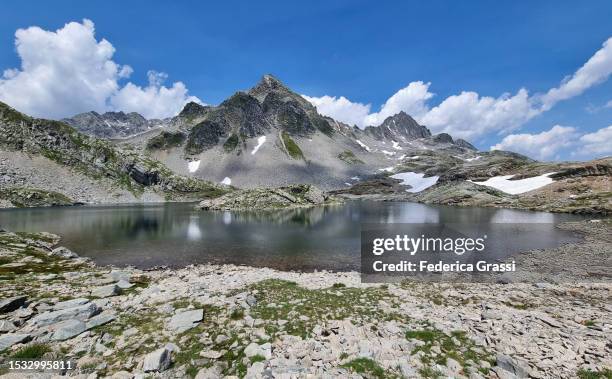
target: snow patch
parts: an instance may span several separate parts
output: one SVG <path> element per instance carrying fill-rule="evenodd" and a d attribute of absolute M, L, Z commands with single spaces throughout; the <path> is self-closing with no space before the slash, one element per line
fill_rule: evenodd
<path fill-rule="evenodd" d="M 231 185 L 231 178 L 227 177 L 226 177 L 219 183 L 226 185 Z"/>
<path fill-rule="evenodd" d="M 391 176 L 391 178 L 402 180 L 402 185 L 410 185 L 412 188 L 405 190 L 408 192 L 414 193 L 422 191 L 436 184 L 440 176 L 433 176 L 425 178 L 424 173 L 406 172 L 403 173 L 399 173 Z"/>
<path fill-rule="evenodd" d="M 200 165 L 201 161 L 202 160 L 198 160 L 196 161 L 192 161 L 188 162 L 188 171 L 191 173 L 193 173 L 197 171 Z"/>
<path fill-rule="evenodd" d="M 409 159 L 416 160 L 416 159 L 420 159 L 420 156 L 416 155 L 416 156 L 409 157 Z"/>
<path fill-rule="evenodd" d="M 397 158 L 397 160 L 401 160 L 405 158 L 406 156 L 406 154 L 402 154 L 401 156 Z"/>
<path fill-rule="evenodd" d="M 352 177 L 351 176 L 351 180 L 358 181 L 360 180 L 360 177 L 356 176 Z"/>
<path fill-rule="evenodd" d="M 493 177 L 483 182 L 476 182 L 469 180 L 471 182 L 480 185 L 488 186 L 509 194 L 519 194 L 531 191 L 545 186 L 552 183 L 554 180 L 548 176 L 555 174 L 555 172 L 551 172 L 539 176 L 517 180 L 509 180 L 515 175 L 509 175 Z"/>
<path fill-rule="evenodd" d="M 259 149 L 266 141 L 266 136 L 260 136 L 262 137 L 258 137 L 258 143 L 253 149 L 251 153 L 251 155 L 252 155 L 256 154 Z"/>
<path fill-rule="evenodd" d="M 359 140 L 356 140 L 356 141 L 360 146 L 366 150 L 366 151 L 371 152 L 371 148 Z"/>
<path fill-rule="evenodd" d="M 394 141 L 392 141 L 393 146 L 392 147 L 397 150 L 402 150 L 402 149 L 399 144 L 398 142 Z"/>
<path fill-rule="evenodd" d="M 465 159 L 465 161 L 469 162 L 477 160 L 483 157 L 481 156 L 475 156 L 477 157 L 469 158 Z"/>
<path fill-rule="evenodd" d="M 392 172 L 393 172 L 393 171 L 395 167 L 396 166 L 392 166 L 388 167 L 379 169 L 379 171 Z"/>
<path fill-rule="evenodd" d="M 395 152 L 391 152 L 386 150 L 382 150 L 382 153 L 386 155 L 392 156 L 396 154 Z"/>

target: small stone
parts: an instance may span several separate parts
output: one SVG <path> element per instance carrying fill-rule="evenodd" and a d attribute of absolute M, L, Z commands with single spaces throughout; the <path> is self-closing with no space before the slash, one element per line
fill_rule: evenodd
<path fill-rule="evenodd" d="M 124 281 L 129 282 L 131 277 L 131 273 L 127 271 L 119 270 L 112 270 L 110 274 L 111 278 L 115 281 Z"/>
<path fill-rule="evenodd" d="M 265 368 L 265 366 L 263 362 L 256 362 L 248 368 L 245 378 L 260 378 Z"/>
<path fill-rule="evenodd" d="M 224 353 L 225 352 L 213 350 L 207 350 L 206 351 L 202 351 L 199 355 L 204 358 L 213 359 L 218 359 L 222 357 Z"/>
<path fill-rule="evenodd" d="M 26 296 L 15 296 L 17 297 L 13 297 L 0 300 L 0 313 L 6 313 L 11 312 L 23 306 L 24 306 L 25 302 L 26 302 L 27 298 Z"/>
<path fill-rule="evenodd" d="M 133 285 L 133 284 L 128 281 L 124 280 L 121 280 L 116 283 L 116 284 L 119 288 L 124 289 L 128 289 L 134 286 Z"/>
<path fill-rule="evenodd" d="M 146 355 L 144 359 L 143 368 L 143 372 L 160 372 L 164 371 L 170 367 L 171 363 L 171 353 L 165 348 L 161 348 Z"/>
<path fill-rule="evenodd" d="M 253 342 L 254 343 L 251 343 L 245 348 L 244 353 L 248 359 L 249 358 L 250 358 L 257 355 L 262 355 L 263 357 L 263 351 L 258 344 Z"/>
<path fill-rule="evenodd" d="M 221 368 L 217 366 L 212 366 L 214 367 L 207 368 L 203 368 L 199 370 L 195 378 L 196 379 L 217 379 L 223 377 Z"/>
<path fill-rule="evenodd" d="M 460 373 L 462 369 L 462 367 L 460 363 L 453 359 L 448 357 L 446 360 L 446 367 L 448 367 L 448 369 L 454 373 Z"/>
<path fill-rule="evenodd" d="M 252 294 L 248 294 L 245 300 L 247 304 L 251 307 L 255 306 L 257 303 L 257 299 Z"/>
<path fill-rule="evenodd" d="M 499 354 L 496 358 L 497 367 L 498 366 L 514 375 L 519 378 L 528 378 L 531 370 L 529 366 L 526 362 L 519 359 L 513 358 L 507 355 Z"/>
<path fill-rule="evenodd" d="M 118 295 L 121 293 L 121 289 L 116 284 L 112 284 L 110 285 L 109 285 L 98 287 L 92 290 L 91 295 L 95 297 L 102 298 Z"/>
<path fill-rule="evenodd" d="M 66 259 L 71 259 L 78 258 L 78 255 L 67 248 L 62 246 L 52 250 L 49 254 L 50 256 L 54 256 Z"/>
<path fill-rule="evenodd" d="M 228 336 L 221 334 L 216 337 L 215 342 L 216 344 L 220 344 L 229 340 L 230 338 Z"/>

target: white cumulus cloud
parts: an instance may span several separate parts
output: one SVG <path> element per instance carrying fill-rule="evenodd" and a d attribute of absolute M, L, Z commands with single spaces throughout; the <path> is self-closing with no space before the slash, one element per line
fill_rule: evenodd
<path fill-rule="evenodd" d="M 572 146 L 575 145 L 578 134 L 574 127 L 555 125 L 550 130 L 535 134 L 530 134 L 526 133 L 520 134 L 512 134 L 503 138 L 501 142 L 495 145 L 491 146 L 490 150 L 507 150 L 520 153 L 541 160 L 554 159 L 559 152 Z"/>
<path fill-rule="evenodd" d="M 610 126 L 600 129 L 595 132 L 586 134 L 580 137 L 580 142 L 583 146 L 585 148 L 580 150 L 584 153 L 587 152 L 596 154 L 600 156 L 604 155 L 608 155 L 612 154 L 612 124 Z"/>
<path fill-rule="evenodd" d="M 370 104 L 355 103 L 344 97 L 333 97 L 329 96 L 315 97 L 304 96 L 317 108 L 320 113 L 350 124 L 355 124 L 361 127 L 380 125 L 385 118 L 402 111 L 411 115 L 420 123 L 429 127 L 433 133 L 445 132 L 461 138 L 476 139 L 491 133 L 505 134 L 517 129 L 536 116 L 552 108 L 556 103 L 579 95 L 588 89 L 607 80 L 612 72 L 612 37 L 602 44 L 604 45 L 589 60 L 572 75 L 564 80 L 559 87 L 550 89 L 547 93 L 530 96 L 527 89 L 521 88 L 514 94 L 506 93 L 496 97 L 484 96 L 472 91 L 465 91 L 445 98 L 437 105 L 431 107 L 428 103 L 433 96 L 430 90 L 430 84 L 419 81 L 412 82 L 406 87 L 398 91 L 384 103 L 379 112 L 369 113 L 371 108 Z"/>
<path fill-rule="evenodd" d="M 313 97 L 302 95 L 305 99 L 315 106 L 320 114 L 328 116 L 338 121 L 343 122 L 352 126 L 354 125 L 363 126 L 363 122 L 370 112 L 371 104 L 364 104 L 357 102 L 352 102 L 342 96 L 338 97 L 325 96 L 319 97 Z"/>
<path fill-rule="evenodd" d="M 188 101 L 197 99 L 188 97 L 186 86 L 178 81 L 170 87 L 163 87 L 161 79 L 165 79 L 164 74 L 151 74 L 156 77 L 146 87 L 142 88 L 132 83 L 121 85 L 120 81 L 130 76 L 133 71 L 129 65 L 120 65 L 112 60 L 115 49 L 109 41 L 95 38 L 94 22 L 84 19 L 82 23 L 72 22 L 55 31 L 47 31 L 35 26 L 17 30 L 15 37 L 16 50 L 21 62 L 21 67 L 5 69 L 0 80 L 0 100 L 23 112 L 37 117 L 60 118 L 91 110 L 102 111 L 114 110 L 139 111 L 146 117 L 165 117 L 173 115 Z"/>
<path fill-rule="evenodd" d="M 542 106 L 542 110 L 548 110 L 554 106 L 557 102 L 571 98 L 579 95 L 591 87 L 607 80 L 612 73 L 612 37 L 603 43 L 602 48 L 595 53 L 589 60 L 570 77 L 564 79 L 559 87 L 550 89 L 546 94 L 541 97 Z"/>

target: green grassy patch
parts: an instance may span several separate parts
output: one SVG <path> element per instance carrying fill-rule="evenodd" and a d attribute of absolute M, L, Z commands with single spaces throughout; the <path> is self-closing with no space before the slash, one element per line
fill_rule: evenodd
<path fill-rule="evenodd" d="M 366 358 L 357 358 L 341 366 L 366 377 L 367 378 L 385 379 L 390 378 L 399 378 L 399 376 L 381 367 L 378 363 L 373 360 Z"/>
<path fill-rule="evenodd" d="M 27 345 L 17 350 L 11 354 L 11 358 L 20 359 L 35 359 L 42 358 L 45 353 L 53 351 L 48 345 L 39 343 L 35 343 L 33 344 Z"/>
<path fill-rule="evenodd" d="M 612 370 L 607 369 L 603 369 L 603 370 L 598 372 L 586 369 L 582 369 L 577 372 L 577 377 L 581 379 L 612 379 Z"/>
<path fill-rule="evenodd" d="M 271 279 L 259 282 L 250 286 L 249 290 L 256 294 L 257 304 L 250 309 L 250 317 L 263 319 L 266 323 L 265 328 L 268 335 L 274 336 L 279 330 L 276 320 L 288 320 L 283 328 L 285 333 L 305 338 L 311 335 L 314 327 L 322 324 L 329 320 L 341 320 L 349 318 L 356 323 L 364 324 L 370 322 L 397 320 L 408 323 L 408 317 L 394 313 L 385 313 L 380 309 L 379 302 L 383 301 L 394 306 L 398 306 L 398 300 L 385 289 L 373 287 L 365 288 L 334 287 L 323 289 L 311 290 L 298 286 L 296 283 L 282 280 Z"/>
<path fill-rule="evenodd" d="M 356 157 L 354 153 L 353 152 L 349 150 L 345 150 L 337 156 L 339 159 L 347 163 L 348 164 L 363 164 L 364 162 Z"/>
<path fill-rule="evenodd" d="M 424 344 L 413 349 L 412 354 L 419 352 L 423 353 L 421 360 L 428 367 L 434 364 L 446 365 L 447 358 L 451 358 L 458 362 L 465 368 L 469 367 L 472 361 L 477 364 L 485 360 L 494 366 L 495 361 L 493 355 L 488 352 L 483 348 L 475 345 L 467 336 L 465 332 L 461 331 L 453 331 L 448 335 L 437 329 L 431 328 L 418 330 L 410 330 L 406 332 L 406 339 L 416 339 L 424 342 Z M 439 354 L 433 353 L 432 348 L 437 345 L 440 350 Z M 483 374 L 487 374 L 488 370 L 477 367 Z"/>
<path fill-rule="evenodd" d="M 162 131 L 160 134 L 151 138 L 147 141 L 146 148 L 149 150 L 165 150 L 176 147 L 180 146 L 186 139 L 186 135 L 181 132 Z"/>
<path fill-rule="evenodd" d="M 228 153 L 234 151 L 239 144 L 240 140 L 239 136 L 236 134 L 231 134 L 228 139 L 224 142 L 223 146 L 224 150 Z"/>
<path fill-rule="evenodd" d="M 289 154 L 291 158 L 296 159 L 304 159 L 304 156 L 302 151 L 295 141 L 292 139 L 286 131 L 282 131 L 281 133 L 281 137 L 282 139 L 288 154 Z"/>

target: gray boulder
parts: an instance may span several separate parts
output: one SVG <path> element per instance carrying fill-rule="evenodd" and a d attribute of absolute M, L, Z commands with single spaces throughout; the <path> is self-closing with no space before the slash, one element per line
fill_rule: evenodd
<path fill-rule="evenodd" d="M 57 310 L 40 314 L 31 319 L 31 324 L 38 326 L 45 326 L 58 323 L 58 322 L 73 319 L 84 321 L 97 314 L 100 310 L 96 304 L 91 302 L 75 307 Z"/>
<path fill-rule="evenodd" d="M 510 357 L 510 356 L 502 354 L 498 354 L 496 358 L 497 367 L 498 366 L 514 375 L 518 378 L 528 378 L 531 369 L 527 362 L 520 359 Z"/>
<path fill-rule="evenodd" d="M 118 295 L 121 293 L 121 289 L 118 285 L 114 284 L 110 284 L 112 285 L 108 285 L 95 288 L 92 290 L 91 295 L 94 297 L 102 298 L 114 296 Z"/>
<path fill-rule="evenodd" d="M 50 256 L 54 256 L 66 259 L 71 259 L 78 258 L 78 255 L 67 248 L 62 246 L 59 247 L 54 249 L 49 253 Z"/>
<path fill-rule="evenodd" d="M 176 314 L 172 317 L 168 325 L 168 328 L 178 333 L 181 333 L 194 327 L 203 319 L 203 309 L 197 309 L 195 310 L 182 311 Z"/>
<path fill-rule="evenodd" d="M 86 298 L 75 298 L 77 299 L 73 299 L 65 301 L 59 302 L 53 305 L 53 310 L 60 310 L 65 309 L 72 308 L 86 304 L 90 302 L 90 300 Z"/>
<path fill-rule="evenodd" d="M 164 371 L 169 368 L 172 362 L 171 359 L 171 352 L 166 348 L 161 348 L 146 355 L 144 359 L 143 368 L 143 372 L 160 372 Z"/>

